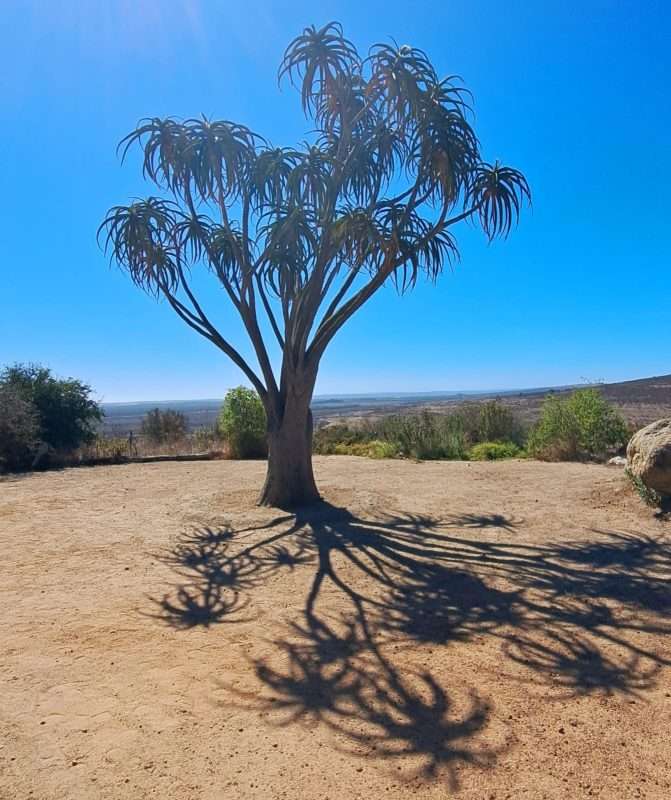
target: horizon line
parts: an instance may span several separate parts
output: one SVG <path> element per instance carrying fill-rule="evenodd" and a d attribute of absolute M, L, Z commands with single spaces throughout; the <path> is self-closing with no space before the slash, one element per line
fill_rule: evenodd
<path fill-rule="evenodd" d="M 315 394 L 312 402 L 341 398 L 360 399 L 429 396 L 489 395 L 498 394 L 513 394 L 521 392 L 528 393 L 584 387 L 605 386 L 661 378 L 671 378 L 671 373 L 669 374 L 629 378 L 617 381 L 595 380 L 586 380 L 582 379 L 574 383 L 546 385 L 536 385 L 499 388 L 477 389 L 440 389 L 409 391 L 336 392 Z M 98 400 L 101 406 L 148 404 L 222 402 L 224 397 L 215 397 L 178 399 L 174 398 L 164 399 L 106 400 Z M 226 391 L 234 387 L 229 387 Z"/>
<path fill-rule="evenodd" d="M 520 392 L 530 393 L 551 390 L 558 390 L 572 388 L 579 386 L 590 386 L 603 385 L 604 382 L 591 382 L 593 383 L 537 386 L 505 388 L 477 389 L 438 390 L 360 392 L 326 393 L 313 395 L 313 401 L 324 401 L 340 399 L 350 399 L 395 398 L 424 396 L 428 397 L 433 396 L 488 395 L 499 393 L 504 394 L 512 394 Z M 224 396 L 200 398 L 196 397 L 184 399 L 156 399 L 100 401 L 100 405 L 125 405 L 148 404 L 223 402 Z"/>

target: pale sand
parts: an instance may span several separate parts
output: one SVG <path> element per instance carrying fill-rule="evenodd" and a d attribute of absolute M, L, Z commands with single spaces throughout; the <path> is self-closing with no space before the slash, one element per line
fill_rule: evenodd
<path fill-rule="evenodd" d="M 285 798 L 292 800 L 420 798 L 664 798 L 671 797 L 671 527 L 631 494 L 619 469 L 587 465 L 514 462 L 492 464 L 383 462 L 346 457 L 316 458 L 318 482 L 333 507 L 299 517 L 253 506 L 265 466 L 257 462 L 170 463 L 75 469 L 0 481 L 1 592 L 0 665 L 0 797 L 4 799 Z"/>

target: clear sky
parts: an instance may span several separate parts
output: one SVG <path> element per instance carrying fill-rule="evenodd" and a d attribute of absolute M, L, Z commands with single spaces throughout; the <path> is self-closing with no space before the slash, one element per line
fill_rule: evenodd
<path fill-rule="evenodd" d="M 147 298 L 107 262 L 96 246 L 95 231 L 108 207 L 153 190 L 142 182 L 137 156 L 120 167 L 114 146 L 143 116 L 204 114 L 243 122 L 278 144 L 297 144 L 308 130 L 295 93 L 277 88 L 276 70 L 285 45 L 308 24 L 338 19 L 361 51 L 387 37 L 425 49 L 443 75 L 458 73 L 475 96 L 475 125 L 488 160 L 498 159 L 524 170 L 533 189 L 534 206 L 508 241 L 489 244 L 469 227 L 458 230 L 463 260 L 434 285 L 422 284 L 403 298 L 385 289 L 344 328 L 324 358 L 317 393 L 508 388 L 573 383 L 583 378 L 616 380 L 671 372 L 670 168 L 671 164 L 671 13 L 667 0 L 537 0 L 349 1 L 111 0 L 3 0 L 0 11 L 0 243 L 0 362 L 36 361 L 89 382 L 104 400 L 217 398 L 243 378 L 218 350 L 185 327 L 166 306 Z M 224 330 L 238 331 L 219 290 L 212 288 L 206 296 Z"/>

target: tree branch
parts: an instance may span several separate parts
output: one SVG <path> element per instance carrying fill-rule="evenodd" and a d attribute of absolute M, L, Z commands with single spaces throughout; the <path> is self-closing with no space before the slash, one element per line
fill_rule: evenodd
<path fill-rule="evenodd" d="M 462 213 L 454 217 L 447 220 L 442 224 L 441 229 L 446 228 L 463 220 L 469 217 L 480 209 L 482 203 L 478 203 L 469 210 Z"/>
<path fill-rule="evenodd" d="M 280 348 L 284 349 L 284 341 L 264 288 L 262 279 L 257 273 L 256 278 L 256 282 L 263 305 Z"/>
<path fill-rule="evenodd" d="M 401 262 L 396 260 L 392 260 L 389 264 L 383 265 L 373 278 L 348 301 L 329 317 L 323 320 L 317 331 L 313 340 L 307 350 L 307 360 L 311 361 L 320 359 L 326 347 L 336 333 L 355 312 L 378 290 Z"/>
<path fill-rule="evenodd" d="M 250 254 L 248 230 L 249 199 L 246 195 L 243 202 L 243 212 L 242 247 L 238 246 L 238 258 L 242 274 L 242 284 L 239 288 L 240 294 L 240 300 L 237 310 L 247 331 L 253 346 L 266 383 L 268 393 L 274 396 L 278 393 L 277 385 L 267 349 L 258 325 L 255 305 L 254 286 L 252 280 L 253 270 L 250 259 Z M 232 230 L 225 202 L 223 185 L 219 176 L 217 180 L 218 195 L 217 199 L 223 227 L 227 230 L 232 242 L 236 240 Z"/>
<path fill-rule="evenodd" d="M 322 317 L 324 321 L 333 314 L 360 272 L 361 267 L 360 267 L 350 269 L 350 272 Z"/>
<path fill-rule="evenodd" d="M 173 309 L 183 321 L 202 336 L 210 341 L 225 353 L 243 372 L 250 381 L 264 402 L 268 394 L 265 386 L 239 352 L 228 342 L 222 336 L 206 318 L 202 321 L 177 299 L 165 285 L 161 285 L 161 290 Z"/>

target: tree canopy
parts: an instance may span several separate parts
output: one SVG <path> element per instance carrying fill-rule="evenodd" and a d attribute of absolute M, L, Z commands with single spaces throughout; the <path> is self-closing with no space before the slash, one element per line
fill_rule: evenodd
<path fill-rule="evenodd" d="M 73 378 L 61 379 L 55 377 L 47 367 L 34 364 L 17 364 L 5 368 L 0 374 L 0 387 L 11 388 L 36 409 L 39 422 L 39 438 L 53 449 L 59 451 L 69 451 L 94 440 L 97 424 L 103 419 L 103 414 L 98 403 L 91 398 L 92 389 L 81 381 Z"/>
<path fill-rule="evenodd" d="M 111 208 L 100 228 L 101 239 L 113 259 L 147 292 L 165 298 L 183 321 L 226 353 L 246 375 L 266 406 L 270 431 L 281 428 L 290 396 L 298 397 L 306 415 L 321 356 L 337 332 L 380 287 L 391 281 L 401 292 L 413 287 L 421 274 L 432 280 L 459 255 L 452 226 L 470 218 L 490 240 L 508 235 L 530 193 L 526 179 L 517 169 L 484 160 L 471 121 L 469 93 L 455 76 L 440 79 L 424 51 L 391 43 L 375 44 L 363 58 L 335 21 L 320 28 L 309 27 L 289 44 L 279 69 L 278 80 L 296 87 L 313 133 L 300 147 L 279 147 L 243 124 L 225 119 L 146 118 L 119 143 L 122 159 L 139 144 L 144 175 L 161 193 Z M 217 279 L 240 316 L 254 350 L 257 366 L 245 359 L 230 338 L 217 329 L 193 289 L 193 270 L 205 267 Z M 269 330 L 281 352 L 281 365 L 274 365 L 262 330 Z"/>
<path fill-rule="evenodd" d="M 236 458 L 247 458 L 262 457 L 267 454 L 266 429 L 267 423 L 265 409 L 257 393 L 243 386 L 239 386 L 227 392 L 218 417 L 216 427 L 217 431 L 226 441 L 232 455 Z"/>
<path fill-rule="evenodd" d="M 310 27 L 289 45 L 278 74 L 299 87 L 303 111 L 315 125 L 315 138 L 300 148 L 276 147 L 246 126 L 225 120 L 154 118 L 146 120 L 122 141 L 123 156 L 137 142 L 143 147 L 143 174 L 173 198 L 151 197 L 113 208 L 103 224 L 114 257 L 144 289 L 165 295 L 185 321 L 230 354 L 261 393 L 276 386 L 254 313 L 256 295 L 260 296 L 282 347 L 299 356 L 316 324 L 308 352 L 317 357 L 340 326 L 389 277 L 403 290 L 412 286 L 421 272 L 433 278 L 459 254 L 450 228 L 459 218 L 474 217 L 489 238 L 508 234 L 530 189 L 518 170 L 482 161 L 478 140 L 468 118 L 468 93 L 455 78 L 439 79 L 425 53 L 412 47 L 377 44 L 363 60 L 335 22 L 320 28 Z M 189 268 L 202 263 L 215 273 L 248 327 L 263 374 L 259 379 L 209 322 L 189 288 Z M 318 300 L 324 302 L 338 277 L 343 283 L 317 326 Z M 281 302 L 283 333 L 268 301 L 268 292 Z M 364 286 L 345 303 L 345 294 L 358 276 L 367 278 Z M 176 297 L 180 289 L 185 295 L 184 303 Z"/>

